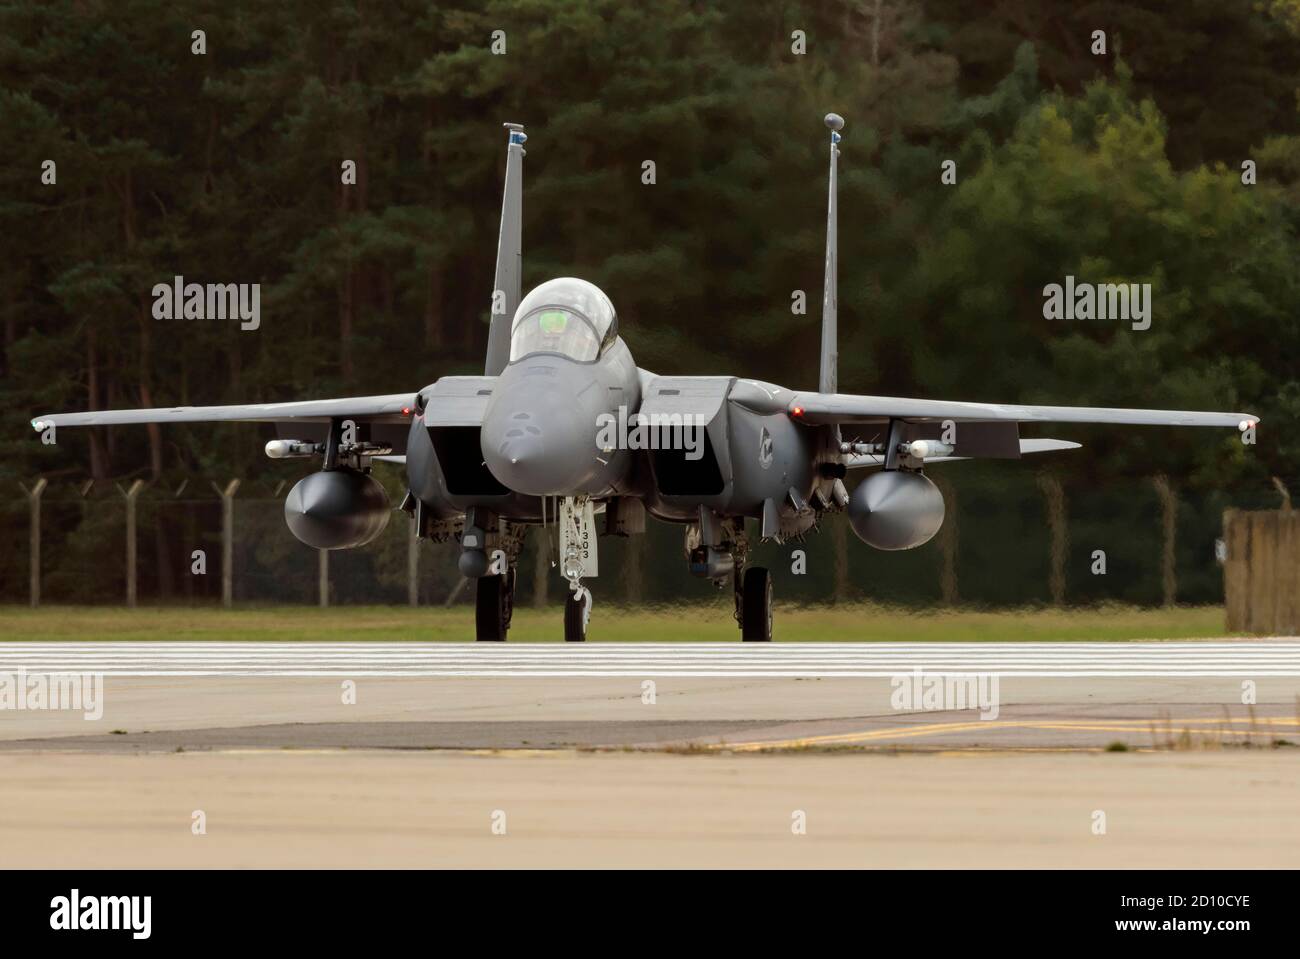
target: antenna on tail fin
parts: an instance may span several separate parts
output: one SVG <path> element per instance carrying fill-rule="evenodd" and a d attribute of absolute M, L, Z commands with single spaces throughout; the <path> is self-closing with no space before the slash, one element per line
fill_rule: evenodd
<path fill-rule="evenodd" d="M 844 125 L 844 119 L 835 113 L 828 113 L 823 121 L 831 131 L 824 285 L 819 383 L 819 393 L 833 393 L 837 391 L 837 260 L 838 249 L 837 232 L 837 160 L 839 153 L 840 131 Z"/>
<path fill-rule="evenodd" d="M 522 221 L 522 161 L 525 154 L 523 146 L 527 139 L 522 123 L 503 123 L 509 134 L 505 181 L 485 368 L 485 375 L 499 375 L 509 360 L 510 325 L 521 298 Z"/>

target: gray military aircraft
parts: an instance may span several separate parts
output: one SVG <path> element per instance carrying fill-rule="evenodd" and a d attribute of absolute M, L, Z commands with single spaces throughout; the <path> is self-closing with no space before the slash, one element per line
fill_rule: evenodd
<path fill-rule="evenodd" d="M 601 290 L 580 278 L 554 278 L 521 297 L 523 127 L 510 123 L 494 292 L 484 375 L 442 377 L 417 392 L 285 403 L 46 414 L 32 420 L 38 432 L 53 427 L 148 423 L 238 421 L 274 424 L 278 437 L 265 447 L 272 458 L 321 457 L 321 469 L 296 483 L 285 502 L 286 523 L 300 541 L 318 549 L 358 548 L 380 535 L 391 513 L 387 494 L 370 472 L 375 459 L 405 463 L 408 491 L 399 509 L 411 514 L 415 536 L 460 544 L 459 570 L 477 581 L 476 638 L 504 641 L 510 623 L 518 560 L 528 531 L 558 529 L 560 570 L 570 585 L 564 616 L 565 640 L 584 641 L 593 600 L 582 579 L 596 575 L 597 515 L 603 514 L 603 533 L 624 536 L 644 532 L 646 515 L 684 526 L 689 571 L 724 588 L 730 579 L 743 640 L 772 639 L 772 583 L 767 569 L 746 564 L 752 535 L 778 542 L 807 533 L 827 511 L 845 510 L 859 538 L 879 550 L 911 549 L 930 541 L 944 520 L 944 498 L 924 470 L 931 464 L 981 457 L 1006 458 L 1079 446 L 1074 442 L 1019 438 L 1019 423 L 1040 422 L 1255 428 L 1256 417 L 1245 413 L 1009 405 L 837 393 L 837 164 L 843 119 L 830 113 L 829 184 L 819 387 L 806 392 L 730 375 L 660 376 L 637 367 L 619 331 L 614 305 Z M 877 468 L 849 494 L 844 481 L 850 469 Z M 844 426 L 872 439 L 843 440 Z"/>

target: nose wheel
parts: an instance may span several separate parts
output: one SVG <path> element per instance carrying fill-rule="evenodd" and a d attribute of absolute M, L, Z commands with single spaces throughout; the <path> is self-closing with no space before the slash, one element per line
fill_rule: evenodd
<path fill-rule="evenodd" d="M 773 631 L 773 591 L 770 573 L 765 567 L 749 567 L 744 572 L 739 606 L 743 642 L 771 642 Z"/>
<path fill-rule="evenodd" d="M 580 587 L 566 597 L 564 616 L 564 637 L 566 642 L 582 642 L 586 640 L 587 625 L 590 617 L 592 598 L 590 591 L 584 587 Z"/>
<path fill-rule="evenodd" d="M 510 624 L 513 604 L 515 572 L 512 566 L 508 573 L 480 577 L 477 581 L 476 608 L 476 641 L 505 642 Z"/>

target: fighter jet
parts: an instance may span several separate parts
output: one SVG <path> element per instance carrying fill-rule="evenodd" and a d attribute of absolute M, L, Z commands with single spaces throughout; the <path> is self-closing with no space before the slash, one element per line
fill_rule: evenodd
<path fill-rule="evenodd" d="M 414 536 L 459 544 L 459 571 L 477 581 L 476 639 L 503 642 L 510 626 L 518 560 L 528 534 L 541 536 L 569 586 L 564 615 L 564 640 L 583 641 L 587 633 L 593 598 L 583 581 L 598 575 L 598 537 L 642 534 L 647 517 L 683 526 L 689 572 L 733 591 L 736 622 L 744 641 L 769 641 L 773 635 L 773 583 L 767 569 L 747 563 L 754 540 L 780 542 L 810 532 L 828 512 L 847 510 L 851 527 L 863 541 L 880 550 L 914 549 L 933 538 L 945 518 L 944 498 L 925 471 L 930 465 L 973 458 L 1007 458 L 1077 447 L 1078 443 L 1019 437 L 1019 424 L 1044 422 L 1254 428 L 1258 418 L 1246 413 L 988 404 L 839 393 L 837 389 L 837 171 L 843 119 L 829 113 L 829 181 L 818 389 L 800 390 L 731 375 L 659 375 L 638 367 L 620 333 L 614 302 L 592 283 L 571 276 L 548 280 L 521 297 L 523 126 L 507 122 L 506 173 L 484 375 L 445 376 L 422 388 L 385 395 L 283 403 L 44 414 L 31 421 L 38 431 L 70 426 L 233 421 L 274 424 L 278 438 L 265 445 L 270 458 L 319 457 L 320 469 L 296 483 L 284 502 L 287 525 L 309 547 L 328 550 L 362 547 L 380 535 L 393 511 L 383 487 L 371 474 L 375 460 L 404 464 L 408 490 L 398 509 L 410 514 Z M 849 493 L 844 479 L 858 469 L 875 470 Z"/>

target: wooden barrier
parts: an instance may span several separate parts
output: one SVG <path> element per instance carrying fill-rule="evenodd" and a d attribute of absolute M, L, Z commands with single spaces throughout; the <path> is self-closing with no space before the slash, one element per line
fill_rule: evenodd
<path fill-rule="evenodd" d="M 1224 514 L 1224 537 L 1226 549 L 1224 572 L 1226 618 L 1228 631 L 1287 636 L 1300 635 L 1300 510 L 1250 511 L 1227 510 Z"/>

